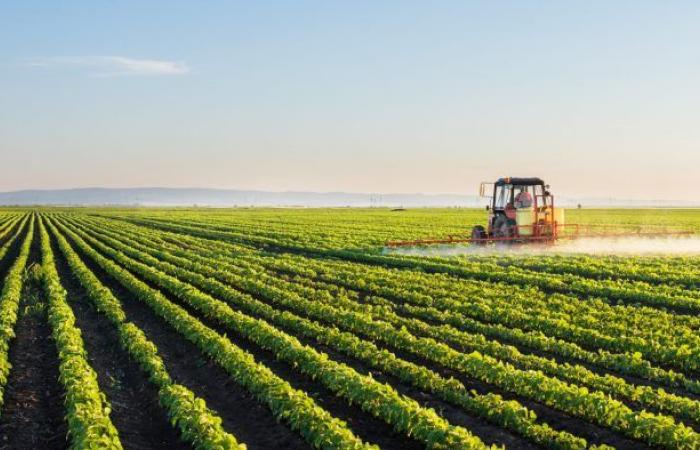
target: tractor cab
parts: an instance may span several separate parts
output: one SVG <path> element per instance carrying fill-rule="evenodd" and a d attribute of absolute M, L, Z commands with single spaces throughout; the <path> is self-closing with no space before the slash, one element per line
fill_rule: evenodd
<path fill-rule="evenodd" d="M 475 226 L 472 231 L 472 239 L 494 239 L 513 240 L 539 238 L 543 239 L 554 238 L 556 233 L 556 222 L 563 224 L 563 210 L 555 217 L 553 197 L 548 191 L 548 187 L 541 178 L 526 178 L 507 177 L 498 179 L 495 183 L 481 183 L 480 195 L 491 199 L 487 208 L 489 212 L 487 229 L 481 226 Z"/>

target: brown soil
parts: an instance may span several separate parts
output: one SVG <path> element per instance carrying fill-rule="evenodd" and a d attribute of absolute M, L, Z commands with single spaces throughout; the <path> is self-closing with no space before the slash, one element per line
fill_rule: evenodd
<path fill-rule="evenodd" d="M 299 434 L 278 421 L 267 407 L 256 400 L 252 395 L 239 385 L 221 368 L 212 362 L 193 344 L 188 341 L 144 304 L 127 291 L 87 257 L 81 254 L 85 263 L 104 284 L 108 286 L 121 302 L 128 319 L 144 331 L 149 339 L 155 343 L 174 381 L 184 385 L 206 401 L 208 407 L 212 408 L 223 420 L 224 428 L 235 435 L 238 440 L 245 443 L 250 449 L 268 449 L 273 448 L 296 449 L 306 449 L 311 448 Z"/>
<path fill-rule="evenodd" d="M 90 364 L 97 374 L 100 388 L 106 395 L 112 410 L 110 416 L 113 423 L 118 430 L 120 439 L 126 449 L 166 448 L 171 449 L 192 448 L 179 439 L 179 432 L 169 423 L 166 411 L 159 405 L 157 387 L 149 381 L 148 377 L 120 346 L 118 333 L 114 325 L 95 309 L 82 286 L 72 273 L 61 251 L 54 245 L 54 253 L 62 285 L 67 291 L 67 296 L 76 317 L 76 324 L 81 331 Z"/>
<path fill-rule="evenodd" d="M 28 279 L 25 283 L 15 330 L 16 336 L 10 345 L 9 360 L 12 365 L 8 379 L 7 388 L 4 395 L 5 401 L 0 418 L 0 449 L 62 449 L 68 446 L 66 424 L 64 420 L 64 403 L 63 388 L 58 381 L 59 373 L 59 363 L 56 349 L 47 320 L 40 283 L 38 279 Z M 39 235 L 36 231 L 27 266 L 40 262 Z"/>

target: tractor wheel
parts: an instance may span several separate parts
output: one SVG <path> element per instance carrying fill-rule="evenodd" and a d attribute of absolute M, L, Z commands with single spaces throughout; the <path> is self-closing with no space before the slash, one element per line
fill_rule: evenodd
<path fill-rule="evenodd" d="M 471 239 L 477 240 L 478 239 L 485 239 L 487 238 L 487 234 L 483 226 L 479 225 L 477 225 L 472 228 L 471 237 Z M 476 244 L 483 245 L 486 243 L 484 242 L 476 242 Z"/>
<path fill-rule="evenodd" d="M 493 226 L 493 230 L 494 236 L 498 238 L 509 238 L 513 237 L 513 224 L 511 220 L 504 216 L 498 216 L 494 221 Z"/>

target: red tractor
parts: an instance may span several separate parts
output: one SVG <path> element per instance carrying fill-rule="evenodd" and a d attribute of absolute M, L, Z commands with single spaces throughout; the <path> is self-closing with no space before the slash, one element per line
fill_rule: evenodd
<path fill-rule="evenodd" d="M 490 204 L 486 207 L 489 213 L 487 229 L 479 224 L 473 227 L 470 241 L 478 242 L 499 241 L 529 241 L 536 240 L 540 241 L 555 240 L 559 231 L 563 230 L 564 225 L 564 210 L 554 207 L 554 198 L 549 191 L 549 187 L 541 178 L 524 178 L 507 177 L 498 179 L 495 183 L 481 183 L 480 196 L 490 198 Z"/>

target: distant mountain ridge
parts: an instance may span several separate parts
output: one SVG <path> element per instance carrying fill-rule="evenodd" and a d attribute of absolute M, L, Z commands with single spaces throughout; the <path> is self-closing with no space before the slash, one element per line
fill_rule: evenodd
<path fill-rule="evenodd" d="M 436 195 L 418 194 L 375 194 L 332 192 L 275 192 L 247 190 L 197 188 L 85 188 L 50 190 L 28 190 L 0 193 L 0 205 L 52 205 L 93 206 L 108 205 L 131 206 L 210 206 L 214 207 L 237 206 L 353 206 L 481 206 L 481 199 L 477 196 L 441 194 Z"/>
<path fill-rule="evenodd" d="M 0 193 L 0 205 L 15 205 L 19 206 L 40 205 L 67 206 L 199 206 L 216 207 L 239 206 L 331 207 L 442 207 L 483 207 L 487 201 L 475 195 L 443 194 L 379 194 L 332 192 L 303 192 L 299 191 L 279 192 L 227 189 L 193 188 L 153 188 L 85 188 L 46 190 L 25 190 Z M 574 206 L 580 203 L 585 207 L 625 206 L 669 207 L 673 206 L 688 207 L 700 206 L 698 202 L 647 200 L 630 200 L 587 198 L 576 199 L 570 198 L 559 198 L 558 202 L 563 206 Z"/>

